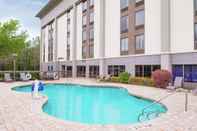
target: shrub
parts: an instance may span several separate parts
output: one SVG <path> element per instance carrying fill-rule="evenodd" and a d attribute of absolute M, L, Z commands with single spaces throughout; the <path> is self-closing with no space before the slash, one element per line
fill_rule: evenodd
<path fill-rule="evenodd" d="M 156 87 L 161 88 L 166 88 L 169 84 L 171 82 L 172 76 L 170 72 L 166 70 L 157 70 L 153 72 L 152 75 L 152 79 L 153 79 L 156 86 Z"/>
<path fill-rule="evenodd" d="M 111 82 L 118 82 L 116 83 L 120 82 L 120 77 L 111 77 Z"/>
<path fill-rule="evenodd" d="M 121 73 L 119 76 L 121 84 L 122 83 L 128 83 L 129 77 L 130 76 L 129 73 L 125 72 Z"/>
<path fill-rule="evenodd" d="M 37 80 L 35 79 L 40 80 L 40 74 L 35 72 L 30 73 L 32 76 L 32 80 Z"/>
<path fill-rule="evenodd" d="M 131 84 L 136 85 L 140 85 L 154 87 L 155 86 L 154 82 L 151 78 L 137 77 L 130 77 L 128 83 Z"/>
<path fill-rule="evenodd" d="M 144 78 L 144 85 L 146 86 L 155 87 L 155 84 L 153 79 L 149 78 Z"/>
<path fill-rule="evenodd" d="M 143 85 L 142 78 L 138 77 L 130 77 L 128 83 L 130 84 L 139 85 Z"/>

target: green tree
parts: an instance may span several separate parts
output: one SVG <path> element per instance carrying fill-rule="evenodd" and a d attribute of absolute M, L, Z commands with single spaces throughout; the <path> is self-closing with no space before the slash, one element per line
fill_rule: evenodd
<path fill-rule="evenodd" d="M 28 44 L 27 40 L 28 36 L 26 32 L 24 31 L 20 31 L 20 25 L 18 20 L 9 20 L 9 21 L 2 23 L 0 21 L 0 58 L 6 58 L 10 56 L 11 56 L 11 54 L 15 53 L 19 54 Z"/>
<path fill-rule="evenodd" d="M 13 59 L 12 54 L 15 53 L 17 54 L 16 63 L 17 70 L 39 70 L 39 66 L 40 54 L 39 56 L 40 50 L 40 37 L 36 37 L 32 40 L 27 41 L 28 37 L 28 36 L 26 32 L 25 31 L 21 31 L 20 28 L 21 27 L 19 21 L 15 20 L 9 20 L 9 21 L 2 23 L 0 21 L 0 70 L 13 70 Z"/>
<path fill-rule="evenodd" d="M 34 38 L 32 39 L 34 40 L 29 41 L 29 45 L 31 46 L 27 46 L 29 47 L 23 49 L 19 55 L 19 56 L 17 60 L 18 69 L 21 70 L 39 70 L 40 58 L 40 38 L 38 37 Z"/>

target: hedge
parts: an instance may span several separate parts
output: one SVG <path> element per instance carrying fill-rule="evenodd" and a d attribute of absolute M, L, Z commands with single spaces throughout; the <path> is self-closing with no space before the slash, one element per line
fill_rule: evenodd
<path fill-rule="evenodd" d="M 120 81 L 120 77 L 111 77 L 111 82 L 119 83 Z"/>
<path fill-rule="evenodd" d="M 154 80 L 150 78 L 138 77 L 130 77 L 128 83 L 130 84 L 137 85 L 141 85 L 146 86 L 155 87 Z"/>

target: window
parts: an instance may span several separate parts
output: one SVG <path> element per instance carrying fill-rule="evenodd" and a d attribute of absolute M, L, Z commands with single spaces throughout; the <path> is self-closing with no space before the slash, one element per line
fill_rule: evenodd
<path fill-rule="evenodd" d="M 195 40 L 194 45 L 194 49 L 197 49 L 197 22 L 194 26 L 194 38 Z"/>
<path fill-rule="evenodd" d="M 144 34 L 140 35 L 137 35 L 135 39 L 135 42 L 136 50 L 143 50 L 144 48 Z"/>
<path fill-rule="evenodd" d="M 129 4 L 129 0 L 120 0 L 120 5 L 122 10 L 123 9 L 127 8 Z"/>
<path fill-rule="evenodd" d="M 184 81 L 187 82 L 197 82 L 197 65 L 184 65 Z"/>
<path fill-rule="evenodd" d="M 92 43 L 89 47 L 89 57 L 92 58 L 94 57 L 94 45 Z"/>
<path fill-rule="evenodd" d="M 82 58 L 85 59 L 86 57 L 86 46 L 84 44 L 82 47 Z"/>
<path fill-rule="evenodd" d="M 144 1 L 142 0 L 135 0 L 137 4 L 138 3 Z"/>
<path fill-rule="evenodd" d="M 175 80 L 176 77 L 183 77 L 183 65 L 173 65 L 172 72 L 173 76 L 173 80 Z"/>
<path fill-rule="evenodd" d="M 145 65 L 144 68 L 144 77 L 151 77 L 152 72 L 151 65 Z"/>
<path fill-rule="evenodd" d="M 67 35 L 67 45 L 70 45 L 70 35 Z"/>
<path fill-rule="evenodd" d="M 67 61 L 71 60 L 70 59 L 70 15 L 68 12 L 67 17 L 67 53 L 66 51 L 67 55 Z"/>
<path fill-rule="evenodd" d="M 108 74 L 112 76 L 119 76 L 120 73 L 125 72 L 125 65 L 112 65 L 108 66 Z"/>
<path fill-rule="evenodd" d="M 89 31 L 89 34 L 90 40 L 94 40 L 94 28 L 92 26 Z"/>
<path fill-rule="evenodd" d="M 194 29 L 195 41 L 197 41 L 197 22 L 194 26 Z"/>
<path fill-rule="evenodd" d="M 89 74 L 90 78 L 97 78 L 99 75 L 99 66 L 95 65 L 97 66 L 90 66 L 89 69 Z"/>
<path fill-rule="evenodd" d="M 77 66 L 77 77 L 85 77 L 86 75 L 86 66 Z"/>
<path fill-rule="evenodd" d="M 83 30 L 82 35 L 82 40 L 83 42 L 87 40 L 87 34 L 86 30 Z"/>
<path fill-rule="evenodd" d="M 160 65 L 153 65 L 152 67 L 152 71 L 157 71 L 155 70 L 161 69 Z"/>
<path fill-rule="evenodd" d="M 83 26 L 86 26 L 87 22 L 87 16 L 85 14 L 83 17 L 82 24 L 83 22 Z"/>
<path fill-rule="evenodd" d="M 70 59 L 70 48 L 68 48 L 67 51 L 67 61 L 71 60 Z"/>
<path fill-rule="evenodd" d="M 54 24 L 52 23 L 48 25 L 48 61 L 53 61 L 53 42 L 54 31 L 53 27 L 54 29 Z"/>
<path fill-rule="evenodd" d="M 128 21 L 129 23 L 128 16 L 124 16 L 122 17 L 121 18 L 121 33 L 129 32 L 128 31 L 128 23 L 129 25 Z"/>
<path fill-rule="evenodd" d="M 48 71 L 51 72 L 53 72 L 53 66 L 49 65 L 48 67 Z"/>
<path fill-rule="evenodd" d="M 91 12 L 90 15 L 90 23 L 93 23 L 94 21 L 94 12 Z"/>
<path fill-rule="evenodd" d="M 45 62 L 45 47 L 46 49 L 45 42 L 45 29 L 42 29 L 42 40 L 43 52 L 42 53 L 43 57 L 42 55 L 43 58 L 43 62 Z"/>
<path fill-rule="evenodd" d="M 87 1 L 86 1 L 82 3 L 82 10 L 83 12 L 87 10 Z"/>
<path fill-rule="evenodd" d="M 153 71 L 154 71 L 161 68 L 160 65 L 136 65 L 135 68 L 135 76 L 138 77 L 151 77 Z"/>
<path fill-rule="evenodd" d="M 196 84 L 197 80 L 197 65 L 173 65 L 172 71 L 173 73 L 173 79 L 174 81 L 176 77 L 184 77 L 184 81 L 187 82 L 195 82 Z"/>
<path fill-rule="evenodd" d="M 197 0 L 194 0 L 194 11 L 196 12 L 197 10 Z M 195 13 L 195 14 L 196 14 L 196 13 Z"/>
<path fill-rule="evenodd" d="M 68 77 L 72 77 L 72 66 L 67 66 L 67 72 L 66 70 L 67 76 Z"/>
<path fill-rule="evenodd" d="M 128 52 L 128 38 L 125 38 L 121 39 L 121 41 L 120 48 L 121 52 Z"/>
<path fill-rule="evenodd" d="M 94 0 L 90 0 L 90 7 L 94 6 Z"/>
<path fill-rule="evenodd" d="M 70 18 L 68 18 L 67 21 L 67 32 L 70 32 Z"/>
<path fill-rule="evenodd" d="M 138 77 L 142 77 L 143 75 L 143 66 L 142 65 L 139 65 L 135 66 L 135 76 Z"/>
<path fill-rule="evenodd" d="M 136 26 L 140 26 L 144 25 L 145 20 L 143 19 L 145 18 L 144 14 L 144 10 L 142 10 L 135 13 L 135 24 Z"/>
<path fill-rule="evenodd" d="M 136 6 L 139 6 L 144 4 L 144 0 L 135 0 L 136 4 Z"/>

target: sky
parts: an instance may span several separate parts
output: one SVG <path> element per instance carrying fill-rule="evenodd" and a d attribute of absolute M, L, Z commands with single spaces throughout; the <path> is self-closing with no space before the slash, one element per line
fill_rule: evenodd
<path fill-rule="evenodd" d="M 40 35 L 40 20 L 34 16 L 40 11 L 40 9 L 49 1 L 47 0 L 0 0 L 0 22 L 4 22 L 10 19 L 16 19 L 20 21 L 21 26 L 21 30 L 24 30 L 28 32 L 30 40 L 31 39 Z"/>

